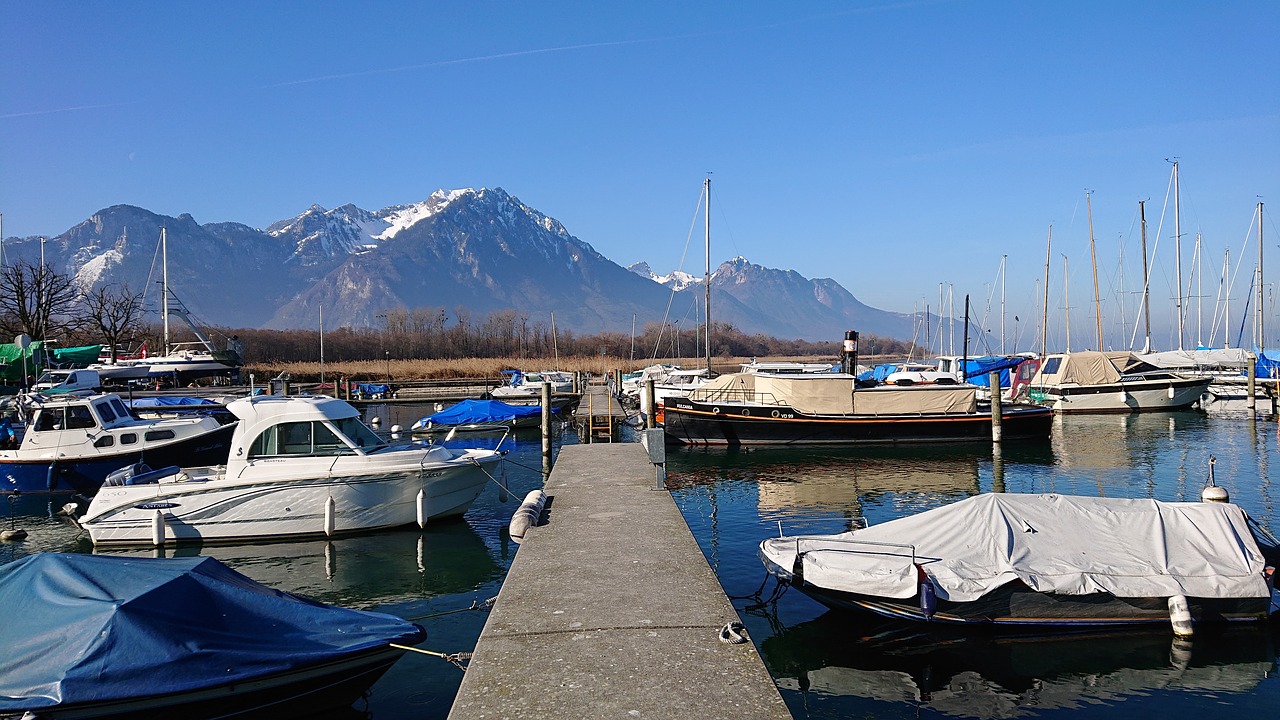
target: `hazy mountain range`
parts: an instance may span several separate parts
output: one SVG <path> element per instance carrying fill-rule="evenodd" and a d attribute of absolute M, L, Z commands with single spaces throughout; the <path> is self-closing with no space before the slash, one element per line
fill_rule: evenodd
<path fill-rule="evenodd" d="M 591 245 L 569 234 L 559 222 L 527 206 L 501 189 L 438 191 L 423 202 L 368 211 L 348 204 L 329 210 L 316 206 L 261 230 L 235 222 L 199 224 L 188 213 L 172 218 L 124 204 L 103 209 L 66 232 L 43 240 L 44 262 L 90 286 L 122 282 L 137 290 L 161 279 L 159 232 L 166 227 L 169 283 L 197 319 L 219 327 L 315 328 L 321 306 L 326 326 L 380 326 L 379 315 L 396 308 L 441 307 L 452 317 L 457 307 L 479 314 L 511 308 L 539 319 L 555 313 L 557 327 L 581 333 L 624 331 L 666 318 L 686 329 L 702 319 L 703 278 L 678 271 L 658 276 L 642 261 L 626 269 L 595 251 Z M 793 271 L 765 268 L 740 257 L 721 264 L 712 274 L 712 320 L 729 323 L 748 333 L 814 340 L 839 340 L 847 328 L 907 340 L 912 336 L 912 317 L 870 308 L 832 279 L 807 279 Z M 4 258 L 40 262 L 41 237 L 5 238 Z M 159 289 L 147 290 L 150 306 L 158 305 Z"/>

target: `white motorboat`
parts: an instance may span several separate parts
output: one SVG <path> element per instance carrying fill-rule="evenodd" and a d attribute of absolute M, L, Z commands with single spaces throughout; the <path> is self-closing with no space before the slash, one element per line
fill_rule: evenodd
<path fill-rule="evenodd" d="M 387 445 L 361 421 L 359 411 L 343 400 L 321 396 L 259 396 L 233 401 L 226 408 L 239 419 L 226 465 L 163 469 L 131 477 L 109 479 L 79 521 L 96 545 L 125 544 L 161 545 L 175 543 L 328 536 L 414 524 L 465 513 L 492 475 L 487 471 L 502 459 L 504 452 L 478 449 L 457 450 L 413 440 Z"/>
<path fill-rule="evenodd" d="M 1162 411 L 1188 408 L 1199 401 L 1213 378 L 1188 378 L 1166 371 L 1153 368 L 1127 352 L 1111 353 L 1085 351 L 1048 355 L 1029 385 L 1032 399 L 1052 406 L 1058 413 L 1092 413 Z"/>
<path fill-rule="evenodd" d="M 504 379 L 504 384 L 494 389 L 491 393 L 494 398 L 541 397 L 543 385 L 550 385 L 552 394 L 573 392 L 573 377 L 569 373 L 561 371 L 545 371 L 524 373 L 516 370 L 506 370 L 502 372 Z"/>

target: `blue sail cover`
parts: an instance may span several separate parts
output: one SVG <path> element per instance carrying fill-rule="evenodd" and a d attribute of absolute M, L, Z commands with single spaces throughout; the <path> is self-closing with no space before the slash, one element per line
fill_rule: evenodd
<path fill-rule="evenodd" d="M 219 405 L 215 401 L 205 398 L 186 396 L 154 396 L 156 397 L 138 398 L 128 401 L 129 406 L 135 408 L 151 408 Z"/>
<path fill-rule="evenodd" d="M 1256 364 L 1255 371 L 1255 377 L 1259 379 L 1273 379 L 1280 378 L 1280 357 L 1271 352 L 1267 352 L 1259 354 Z"/>
<path fill-rule="evenodd" d="M 413 427 L 424 427 L 428 425 L 440 426 L 476 424 L 499 423 L 541 414 L 541 406 L 518 406 L 492 400 L 463 400 L 455 405 L 429 416 L 423 418 L 416 422 Z"/>
<path fill-rule="evenodd" d="M 425 638 L 422 628 L 391 615 L 333 607 L 265 587 L 209 557 L 161 559 L 42 553 L 0 567 L 0 606 L 22 614 L 0 625 L 0 714 L 107 700 L 172 694 L 275 675 L 394 643 L 413 644 Z"/>

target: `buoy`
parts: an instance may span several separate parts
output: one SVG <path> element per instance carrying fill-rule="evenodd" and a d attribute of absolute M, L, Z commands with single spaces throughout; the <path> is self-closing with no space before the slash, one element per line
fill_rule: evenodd
<path fill-rule="evenodd" d="M 1216 486 L 1214 467 L 1216 463 L 1216 456 L 1211 456 L 1209 460 L 1209 474 L 1206 487 L 1202 490 L 1201 499 L 1204 502 L 1221 502 L 1225 503 L 1230 502 L 1229 493 L 1226 488 Z"/>
<path fill-rule="evenodd" d="M 453 440 L 457 433 L 458 428 L 455 426 L 445 435 L 444 441 L 447 442 Z"/>
<path fill-rule="evenodd" d="M 528 529 L 537 525 L 547 498 L 546 493 L 541 490 L 534 490 L 527 494 L 525 499 L 513 515 L 509 524 L 509 535 L 517 543 L 522 542 Z"/>
<path fill-rule="evenodd" d="M 1176 636 L 1183 637 L 1192 637 L 1194 632 L 1191 616 L 1186 596 L 1177 595 L 1169 597 L 1168 603 L 1171 625 Z"/>
<path fill-rule="evenodd" d="M 920 608 L 922 613 L 927 620 L 932 619 L 936 612 L 936 595 L 934 586 L 930 578 L 926 575 L 921 578 L 919 591 L 920 599 Z"/>
<path fill-rule="evenodd" d="M 332 536 L 336 529 L 336 509 L 334 500 L 331 495 L 326 501 L 324 513 L 324 533 L 328 536 Z"/>
<path fill-rule="evenodd" d="M 0 541 L 9 542 L 19 541 L 25 539 L 28 535 L 27 531 L 20 529 L 11 529 L 0 532 Z"/>
<path fill-rule="evenodd" d="M 420 528 L 425 528 L 429 517 L 425 489 L 420 489 L 416 497 L 416 511 L 417 523 Z"/>
<path fill-rule="evenodd" d="M 370 420 L 370 424 L 376 427 L 381 424 L 381 420 L 380 416 L 374 415 Z"/>
<path fill-rule="evenodd" d="M 154 547 L 163 547 L 166 537 L 166 530 L 163 512 L 159 509 L 155 509 L 152 519 L 152 542 Z"/>
<path fill-rule="evenodd" d="M 394 424 L 391 428 L 391 432 L 393 436 L 398 436 L 402 431 L 402 426 L 398 424 Z"/>

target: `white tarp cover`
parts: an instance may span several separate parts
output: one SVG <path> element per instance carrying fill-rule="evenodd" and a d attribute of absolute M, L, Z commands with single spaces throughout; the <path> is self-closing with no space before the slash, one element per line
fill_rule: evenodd
<path fill-rule="evenodd" d="M 840 535 L 777 538 L 763 541 L 761 551 L 770 561 L 790 571 L 798 548 L 804 554 L 802 569 L 806 582 L 833 590 L 902 600 L 916 595 L 918 578 L 910 549 L 861 544 L 869 542 L 915 546 L 915 556 L 933 580 L 938 598 L 961 602 L 972 601 L 1009 582 L 1020 579 L 1034 591 L 1073 595 L 1107 592 L 1119 597 L 1168 597 L 1178 595 L 1207 598 L 1270 597 L 1262 574 L 1266 564 L 1248 527 L 1243 511 L 1233 504 L 1200 502 L 1170 503 L 1146 499 L 1117 499 L 1073 496 L 987 493 L 916 515 Z"/>
<path fill-rule="evenodd" d="M 1216 349 L 1179 350 L 1152 353 L 1137 356 L 1143 361 L 1160 368 L 1171 369 L 1224 368 L 1244 370 L 1248 367 L 1248 354 L 1244 349 L 1234 348 Z"/>

